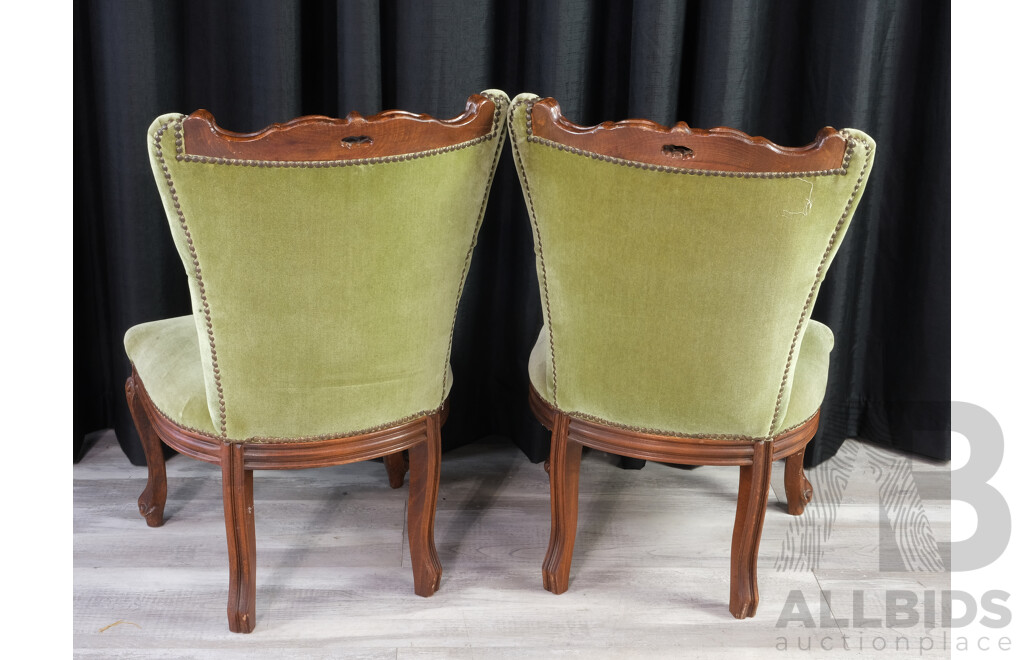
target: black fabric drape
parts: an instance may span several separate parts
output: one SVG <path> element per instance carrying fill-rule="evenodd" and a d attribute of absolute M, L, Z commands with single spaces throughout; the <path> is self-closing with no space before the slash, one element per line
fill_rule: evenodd
<path fill-rule="evenodd" d="M 421 0 L 157 2 L 81 0 L 75 3 L 75 457 L 79 459 L 87 432 L 113 426 L 128 458 L 137 465 L 145 462 L 120 387 L 130 368 L 120 342 L 132 324 L 190 312 L 188 290 L 151 175 L 144 143 L 147 126 L 160 113 L 207 108 L 229 129 L 246 132 L 303 114 L 339 115 L 395 108 L 447 117 L 459 114 L 468 95 L 489 87 L 556 97 L 569 118 L 584 124 L 635 117 L 702 127 L 726 125 L 788 145 L 806 145 L 823 125 L 861 128 L 878 141 L 876 165 L 860 209 L 819 296 L 813 316 L 835 330 L 836 338 L 820 432 L 808 452 L 810 464 L 826 460 L 847 437 L 860 437 L 938 458 L 949 459 L 950 259 L 950 9 L 947 2 L 803 2 L 500 0 L 425 2 Z M 493 434 L 513 440 L 534 462 L 546 457 L 549 438 L 528 412 L 526 363 L 541 322 L 529 224 L 507 148 L 500 164 L 456 323 L 452 412 L 443 434 L 448 449 Z"/>

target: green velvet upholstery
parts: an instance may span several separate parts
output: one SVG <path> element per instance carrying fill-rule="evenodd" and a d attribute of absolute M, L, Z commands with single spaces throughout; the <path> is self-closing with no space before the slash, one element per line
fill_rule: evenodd
<path fill-rule="evenodd" d="M 212 435 L 216 434 L 207 401 L 202 363 L 199 357 L 199 342 L 194 318 L 190 315 L 140 324 L 129 329 L 124 340 L 126 351 L 155 406 L 169 418 L 185 428 Z"/>
<path fill-rule="evenodd" d="M 484 137 L 441 152 L 425 152 L 409 159 L 376 159 L 311 167 L 248 164 L 242 161 L 204 162 L 176 158 L 176 127 L 182 115 L 163 115 L 152 124 L 148 141 L 154 173 L 173 236 L 188 277 L 194 312 L 192 319 L 173 319 L 135 327 L 126 334 L 125 347 L 155 405 L 173 421 L 235 441 L 299 440 L 354 434 L 436 411 L 452 386 L 449 358 L 455 314 L 501 145 L 508 101 L 503 91 L 487 90 L 497 106 L 494 129 Z M 206 408 L 206 419 L 196 410 L 201 400 Z"/>
<path fill-rule="evenodd" d="M 809 320 L 818 288 L 850 223 L 870 171 L 874 150 L 872 138 L 856 130 L 845 130 L 850 150 L 847 174 L 810 174 L 761 178 L 717 175 L 683 170 L 658 171 L 595 158 L 528 138 L 527 113 L 533 95 L 525 94 L 514 99 L 509 117 L 512 146 L 532 222 L 545 323 L 530 359 L 530 379 L 537 392 L 557 410 L 613 424 L 675 435 L 723 435 L 767 440 L 811 417 L 823 400 L 832 336 L 827 327 Z"/>

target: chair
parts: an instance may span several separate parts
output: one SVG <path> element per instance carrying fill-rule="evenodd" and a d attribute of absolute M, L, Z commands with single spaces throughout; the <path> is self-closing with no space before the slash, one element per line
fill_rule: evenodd
<path fill-rule="evenodd" d="M 811 146 L 791 149 L 729 129 L 694 130 L 681 123 L 670 129 L 638 119 L 583 128 L 564 118 L 556 101 L 523 93 L 512 102 L 509 126 L 514 157 L 532 224 L 544 323 L 529 361 L 531 409 L 553 435 L 549 464 L 553 529 L 542 571 L 545 589 L 557 594 L 567 590 L 576 529 L 581 446 L 671 464 L 740 465 L 739 491 L 732 543 L 730 612 L 739 619 L 755 615 L 757 604 L 756 564 L 773 460 L 785 459 L 785 487 L 790 514 L 799 515 L 813 493 L 802 469 L 803 449 L 817 429 L 833 338 L 829 328 L 809 318 L 822 280 L 848 228 L 871 169 L 875 145 L 869 136 L 855 130 L 822 129 Z"/>
<path fill-rule="evenodd" d="M 442 572 L 432 537 L 440 468 L 440 432 L 452 379 L 449 361 L 455 316 L 504 136 L 508 96 L 491 89 L 469 98 L 464 114 L 446 121 L 394 110 L 366 118 L 352 112 L 344 121 L 311 115 L 245 135 L 221 130 L 207 111 L 159 116 L 148 133 L 151 163 L 191 293 L 193 315 L 136 325 L 125 335 L 125 348 L 133 366 L 125 392 L 148 459 L 149 479 L 138 506 L 150 526 L 162 525 L 167 483 L 161 441 L 180 453 L 221 466 L 230 569 L 227 615 L 231 632 L 250 632 L 255 626 L 255 549 L 252 470 L 320 467 L 384 457 L 392 487 L 402 485 L 407 450 L 409 475 L 408 532 L 416 595 L 429 596 L 437 590 Z"/>

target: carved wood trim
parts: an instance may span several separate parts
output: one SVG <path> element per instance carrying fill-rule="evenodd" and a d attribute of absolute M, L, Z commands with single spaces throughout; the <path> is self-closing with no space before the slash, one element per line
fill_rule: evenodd
<path fill-rule="evenodd" d="M 182 121 L 184 152 L 191 156 L 245 160 L 292 162 L 307 161 L 339 161 L 386 157 L 444 148 L 486 136 L 492 132 L 496 103 L 486 96 L 474 93 L 467 101 L 465 111 L 459 116 L 445 120 L 436 119 L 428 115 L 392 110 L 365 117 L 356 112 L 349 113 L 343 120 L 321 116 L 304 116 L 282 123 L 277 123 L 252 133 L 237 133 L 220 127 L 210 112 L 204 109 L 197 110 Z"/>
<path fill-rule="evenodd" d="M 753 137 L 732 128 L 693 129 L 683 121 L 670 128 L 649 120 L 632 119 L 616 122 L 604 122 L 596 126 L 580 126 L 564 117 L 558 103 L 552 97 L 534 101 L 528 111 L 528 138 L 606 157 L 670 168 L 722 172 L 753 173 L 845 173 L 847 139 L 832 127 L 822 128 L 812 143 L 802 147 L 784 147 L 762 137 Z"/>
<path fill-rule="evenodd" d="M 792 515 L 801 515 L 813 496 L 813 486 L 806 477 L 803 469 L 804 447 L 785 459 L 784 484 L 786 495 L 788 513 Z"/>
<path fill-rule="evenodd" d="M 771 460 L 778 460 L 800 451 L 813 437 L 818 427 L 819 412 L 798 426 L 779 435 L 769 442 L 758 442 L 747 439 L 734 439 L 715 437 L 666 436 L 612 426 L 576 417 L 557 410 L 541 397 L 531 385 L 529 399 L 531 410 L 540 422 L 549 430 L 553 429 L 558 415 L 566 415 L 569 420 L 568 436 L 578 443 L 602 451 L 637 458 L 678 464 L 701 465 L 751 465 L 757 444 L 769 444 L 771 448 Z"/>
<path fill-rule="evenodd" d="M 820 417 L 820 410 L 818 410 L 806 421 L 790 430 L 780 433 L 772 443 L 773 447 L 772 460 L 779 460 L 803 451 L 804 447 L 814 436 L 818 428 Z"/>

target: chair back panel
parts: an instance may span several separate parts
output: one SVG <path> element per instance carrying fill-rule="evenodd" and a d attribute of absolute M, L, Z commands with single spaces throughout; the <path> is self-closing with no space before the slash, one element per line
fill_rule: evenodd
<path fill-rule="evenodd" d="M 555 408 L 645 430 L 691 435 L 724 435 L 766 439 L 778 433 L 788 405 L 793 364 L 820 284 L 853 215 L 871 167 L 874 142 L 860 131 L 822 132 L 818 140 L 832 151 L 786 149 L 788 171 L 758 169 L 758 158 L 750 158 L 745 171 L 679 167 L 585 150 L 568 140 L 561 142 L 532 133 L 532 123 L 563 122 L 553 101 L 525 95 L 514 100 L 510 122 L 515 158 L 533 223 L 538 274 L 550 354 L 547 364 Z M 643 143 L 620 126 L 607 124 L 591 128 L 575 127 L 577 133 L 619 130 L 626 142 L 618 147 L 620 155 Z M 676 144 L 685 127 L 669 130 L 650 122 L 625 122 L 663 133 L 648 142 Z M 752 147 L 778 155 L 780 149 L 759 138 L 745 138 Z M 801 163 L 830 169 L 802 171 Z M 732 142 L 742 133 L 722 131 Z M 844 142 L 836 159 L 835 140 Z M 707 140 L 693 150 L 709 148 Z"/>
<path fill-rule="evenodd" d="M 391 140 L 388 155 L 371 157 L 343 145 L 332 161 L 310 159 L 301 149 L 321 141 L 300 139 L 291 152 L 276 141 L 262 161 L 253 146 L 233 144 L 226 156 L 189 153 L 186 146 L 200 143 L 181 133 L 204 125 L 177 114 L 156 119 L 150 133 L 151 159 L 174 239 L 188 274 L 206 379 L 207 397 L 215 424 L 227 440 L 292 439 L 353 434 L 431 412 L 441 406 L 452 383 L 448 363 L 455 314 L 501 145 L 508 98 L 495 90 L 471 98 L 464 116 L 448 123 L 417 116 L 418 128 L 432 135 L 429 149 L 419 150 L 410 140 Z M 360 120 L 351 134 L 371 134 L 378 147 L 394 135 L 387 131 L 396 113 Z M 323 117 L 306 124 L 325 131 Z M 468 136 L 465 123 L 478 126 Z"/>

